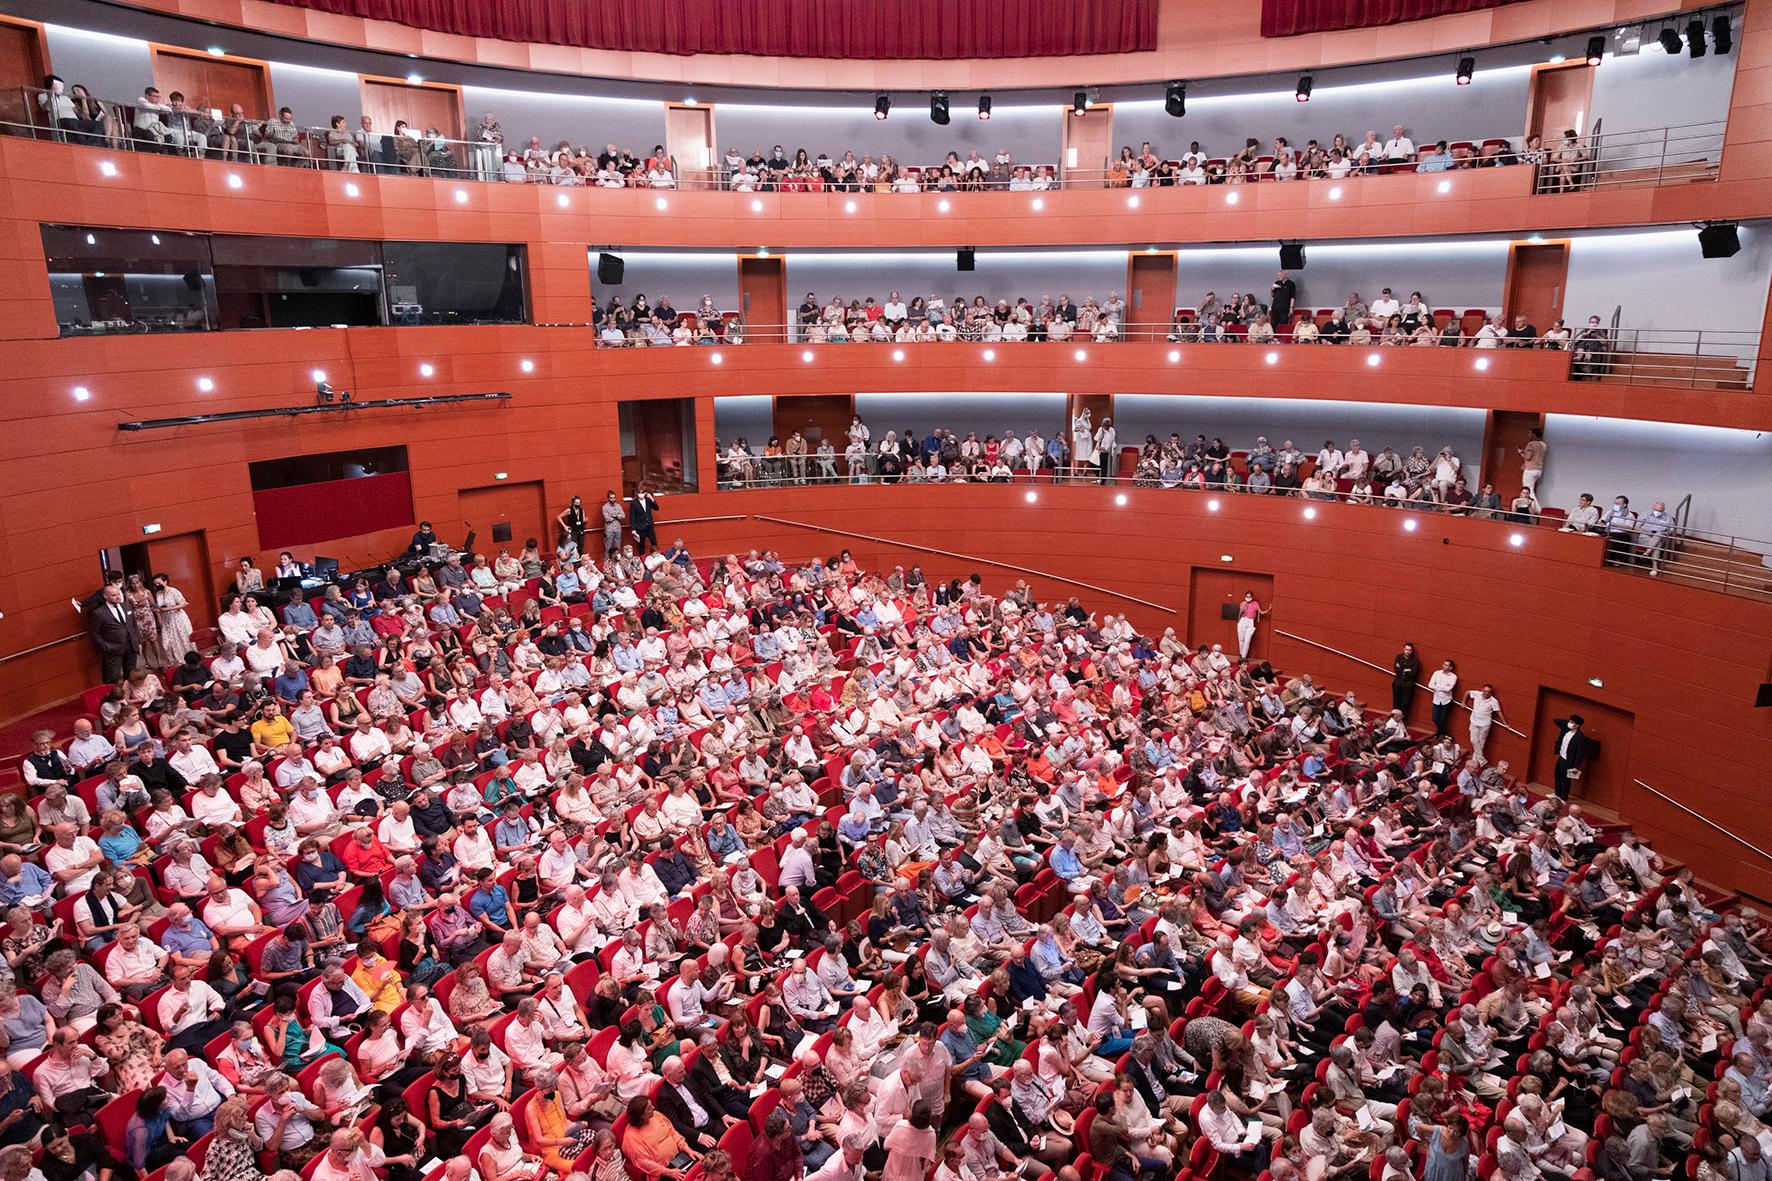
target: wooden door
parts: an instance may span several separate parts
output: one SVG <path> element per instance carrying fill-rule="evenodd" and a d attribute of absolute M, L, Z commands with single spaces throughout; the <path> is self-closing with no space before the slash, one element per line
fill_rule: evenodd
<path fill-rule="evenodd" d="M 412 84 L 389 80 L 363 79 L 362 84 L 362 112 L 371 117 L 378 132 L 385 135 L 392 133 L 397 121 L 404 120 L 416 133 L 435 126 L 447 139 L 463 139 L 462 97 L 459 89 L 453 87 Z"/>
<path fill-rule="evenodd" d="M 739 284 L 741 312 L 748 340 L 783 340 L 788 317 L 784 260 L 778 257 L 760 257 L 744 256 L 739 259 Z"/>
<path fill-rule="evenodd" d="M 41 122 L 42 116 L 36 105 L 35 94 L 26 95 L 26 89 L 40 88 L 48 71 L 41 27 L 0 20 L 0 121 L 15 125 Z"/>
<path fill-rule="evenodd" d="M 669 156 L 675 161 L 679 184 L 694 187 L 711 187 L 713 162 L 716 158 L 713 109 L 705 106 L 692 107 L 673 104 L 667 106 L 665 145 Z"/>
<path fill-rule="evenodd" d="M 191 54 L 156 46 L 153 51 L 153 74 L 157 86 L 166 97 L 175 91 L 182 92 L 190 105 L 200 110 L 218 110 L 227 113 L 233 103 L 239 103 L 249 118 L 267 119 L 273 116 L 267 68 L 264 62 Z"/>
<path fill-rule="evenodd" d="M 1112 135 L 1112 109 L 1110 104 L 1096 104 L 1080 116 L 1073 115 L 1070 107 L 1063 108 L 1064 144 L 1064 174 L 1067 181 L 1075 171 L 1079 183 L 1091 187 L 1100 184 L 1113 152 Z"/>
<path fill-rule="evenodd" d="M 463 538 L 470 531 L 476 533 L 473 552 L 494 555 L 507 547 L 515 556 L 531 537 L 539 541 L 544 551 L 551 549 L 556 531 L 547 511 L 543 481 L 529 481 L 460 489 L 457 495 Z"/>
<path fill-rule="evenodd" d="M 1191 580 L 1186 638 L 1190 646 L 1221 644 L 1228 655 L 1235 659 L 1238 651 L 1235 608 L 1245 593 L 1252 593 L 1264 609 L 1272 606 L 1274 580 L 1271 575 L 1226 568 L 1193 567 Z M 1269 652 L 1269 622 L 1265 619 L 1259 622 L 1250 652 L 1251 660 L 1266 660 Z"/>
<path fill-rule="evenodd" d="M 816 449 L 820 440 L 828 438 L 839 452 L 847 445 L 846 431 L 854 411 L 854 399 L 851 394 L 822 396 L 784 396 L 775 398 L 773 404 L 773 432 L 785 442 L 794 430 L 800 430 L 807 439 L 809 452 Z"/>
<path fill-rule="evenodd" d="M 1515 243 L 1510 248 L 1507 279 L 1507 299 L 1503 311 L 1511 328 L 1514 316 L 1524 313 L 1540 334 L 1546 332 L 1563 313 L 1563 302 L 1567 279 L 1569 246 L 1567 242 L 1552 242 L 1543 244 Z"/>
<path fill-rule="evenodd" d="M 1491 410 L 1487 416 L 1484 439 L 1484 451 L 1478 476 L 1481 483 L 1492 483 L 1504 504 L 1509 503 L 1521 485 L 1522 462 L 1518 451 L 1529 441 L 1533 429 L 1542 429 L 1544 415 L 1532 412 Z M 1471 487 L 1474 493 L 1481 485 Z"/>
<path fill-rule="evenodd" d="M 1149 332 L 1166 328 L 1174 312 L 1177 287 L 1177 256 L 1171 252 L 1154 254 L 1144 253 L 1133 254 L 1130 263 L 1129 292 L 1127 298 L 1127 319 L 1129 326 Z"/>
<path fill-rule="evenodd" d="M 187 611 L 194 630 L 199 632 L 214 625 L 217 612 L 216 595 L 205 533 L 198 531 L 166 537 L 154 537 L 145 542 L 147 573 L 165 574 L 172 585 L 180 590 L 188 601 Z"/>
<path fill-rule="evenodd" d="M 1575 130 L 1579 136 L 1586 133 L 1592 93 L 1593 69 L 1584 62 L 1541 66 L 1534 69 L 1529 100 L 1527 133 L 1539 135 L 1547 145 L 1559 141 L 1564 130 Z"/>
<path fill-rule="evenodd" d="M 1624 797 L 1629 777 L 1630 751 L 1634 725 L 1634 714 L 1583 696 L 1541 687 L 1532 732 L 1530 780 L 1548 787 L 1553 784 L 1557 744 L 1560 738 L 1559 721 L 1576 714 L 1583 718 L 1582 730 L 1598 746 L 1585 765 L 1581 779 L 1572 786 L 1571 798 L 1616 811 Z"/>

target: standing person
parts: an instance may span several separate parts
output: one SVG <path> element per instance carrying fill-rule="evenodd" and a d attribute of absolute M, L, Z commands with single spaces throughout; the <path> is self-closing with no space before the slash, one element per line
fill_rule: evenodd
<path fill-rule="evenodd" d="M 655 515 L 658 503 L 645 483 L 638 485 L 636 494 L 630 504 L 628 520 L 634 533 L 642 556 L 658 548 L 655 526 Z"/>
<path fill-rule="evenodd" d="M 790 476 L 795 485 L 805 485 L 807 476 L 807 457 L 809 450 L 808 443 L 803 433 L 797 428 L 789 437 L 784 445 Z"/>
<path fill-rule="evenodd" d="M 98 602 L 88 609 L 86 622 L 90 636 L 101 657 L 104 681 L 121 682 L 135 666 L 140 645 L 140 637 L 134 617 L 125 601 L 121 583 L 113 582 L 103 588 Z"/>
<path fill-rule="evenodd" d="M 1536 497 L 1536 488 L 1543 474 L 1548 448 L 1543 439 L 1543 432 L 1541 428 L 1531 428 L 1529 440 L 1517 451 L 1522 460 L 1521 482 L 1528 495 Z"/>
<path fill-rule="evenodd" d="M 621 550 L 621 532 L 626 514 L 614 490 L 609 490 L 601 510 L 603 525 L 604 551 L 606 560 L 614 556 Z"/>
<path fill-rule="evenodd" d="M 580 497 L 575 495 L 571 499 L 569 505 L 559 514 L 557 519 L 563 532 L 570 536 L 578 550 L 582 553 L 587 523 L 585 511 Z"/>
<path fill-rule="evenodd" d="M 161 654 L 167 664 L 178 664 L 186 654 L 194 650 L 192 625 L 186 609 L 188 602 L 181 592 L 171 585 L 166 574 L 158 573 L 153 576 L 152 582 L 155 607 L 158 619 Z"/>
<path fill-rule="evenodd" d="M 1276 331 L 1281 332 L 1288 330 L 1290 326 L 1293 308 L 1296 298 L 1296 283 L 1282 268 L 1277 274 L 1276 279 L 1271 286 L 1270 305 L 1270 319 Z"/>
<path fill-rule="evenodd" d="M 1401 651 L 1393 659 L 1393 675 L 1391 692 L 1392 708 L 1402 712 L 1406 721 L 1417 688 L 1421 671 L 1421 663 L 1414 644 L 1406 641 Z"/>
<path fill-rule="evenodd" d="M 1485 761 L 1485 746 L 1492 725 L 1496 722 L 1506 725 L 1499 700 L 1493 693 L 1492 685 L 1486 683 L 1479 689 L 1471 691 L 1466 695 L 1470 712 L 1469 731 L 1472 757 L 1480 763 Z"/>
<path fill-rule="evenodd" d="M 1097 460 L 1100 466 L 1099 484 L 1109 484 L 1116 474 L 1119 450 L 1116 432 L 1110 417 L 1104 417 L 1100 426 L 1095 433 L 1093 442 Z"/>
<path fill-rule="evenodd" d="M 1554 790 L 1559 799 L 1568 800 L 1574 782 L 1580 779 L 1586 762 L 1592 752 L 1592 742 L 1581 729 L 1584 721 L 1581 715 L 1571 714 L 1569 718 L 1559 724 L 1561 729 L 1557 742 L 1554 770 Z"/>
<path fill-rule="evenodd" d="M 1272 613 L 1270 608 L 1263 609 L 1251 591 L 1245 593 L 1238 607 L 1236 630 L 1239 653 L 1241 661 L 1247 661 L 1259 618 Z"/>
<path fill-rule="evenodd" d="M 1094 435 L 1090 411 L 1085 407 L 1073 419 L 1071 424 L 1072 438 L 1072 455 L 1073 475 L 1080 473 L 1088 465 L 1092 465 L 1094 461 Z"/>
<path fill-rule="evenodd" d="M 1435 737 L 1442 737 L 1448 734 L 1447 724 L 1452 712 L 1457 678 L 1454 661 L 1446 660 L 1428 681 L 1428 687 L 1432 695 L 1431 706 Z"/>

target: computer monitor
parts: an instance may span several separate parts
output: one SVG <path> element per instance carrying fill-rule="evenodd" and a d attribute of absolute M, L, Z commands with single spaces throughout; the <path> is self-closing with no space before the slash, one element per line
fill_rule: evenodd
<path fill-rule="evenodd" d="M 462 550 L 468 554 L 472 554 L 474 545 L 477 538 L 477 531 L 470 530 L 467 534 L 462 545 Z"/>
<path fill-rule="evenodd" d="M 304 580 L 300 575 L 274 578 L 273 588 L 280 593 L 291 594 L 298 592 L 301 588 Z"/>
<path fill-rule="evenodd" d="M 337 576 L 340 568 L 339 560 L 335 558 L 316 556 L 313 563 L 316 575 L 325 578 L 333 578 Z"/>

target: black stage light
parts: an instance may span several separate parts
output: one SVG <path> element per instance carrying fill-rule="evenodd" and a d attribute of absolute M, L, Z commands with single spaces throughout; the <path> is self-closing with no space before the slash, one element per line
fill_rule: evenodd
<path fill-rule="evenodd" d="M 891 105 L 890 97 L 882 93 L 877 96 L 874 106 L 874 117 L 882 122 L 888 118 Z"/>
<path fill-rule="evenodd" d="M 1605 46 L 1605 38 L 1599 34 L 1588 38 L 1586 53 L 1587 64 L 1592 67 L 1597 67 L 1602 63 Z"/>
<path fill-rule="evenodd" d="M 1475 60 L 1473 56 L 1464 56 L 1459 59 L 1456 66 L 1455 77 L 1456 84 L 1460 86 L 1466 86 L 1471 83 L 1475 67 Z"/>
<path fill-rule="evenodd" d="M 950 123 L 949 101 L 947 95 L 943 92 L 935 92 L 930 95 L 930 117 L 933 123 L 944 126 Z"/>
<path fill-rule="evenodd" d="M 977 111 L 979 120 L 983 121 L 987 121 L 991 118 L 992 106 L 992 98 L 988 95 L 981 95 L 978 101 Z"/>
<path fill-rule="evenodd" d="M 1181 82 L 1170 82 L 1166 88 L 1165 95 L 1165 110 L 1169 116 L 1179 118 L 1184 117 L 1186 112 L 1186 85 Z"/>
<path fill-rule="evenodd" d="M 1300 77 L 1295 94 L 1296 101 L 1301 103 L 1308 102 L 1310 97 L 1313 83 L 1313 77 L 1307 74 Z"/>

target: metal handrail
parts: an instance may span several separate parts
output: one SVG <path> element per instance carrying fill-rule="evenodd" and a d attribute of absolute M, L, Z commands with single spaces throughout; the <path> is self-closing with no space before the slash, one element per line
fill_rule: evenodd
<path fill-rule="evenodd" d="M 1557 159 L 1566 149 L 1562 143 L 1546 146 L 1544 160 L 1538 162 L 1533 191 L 1542 194 L 1647 184 L 1652 185 L 1717 179 L 1727 126 L 1722 120 L 1578 137 L 1573 159 Z"/>
<path fill-rule="evenodd" d="M 983 557 L 935 548 L 921 544 L 758 514 L 753 514 L 751 519 L 905 549 L 989 565 L 1103 594 L 1171 614 L 1177 614 L 1176 608 L 1143 599 L 1104 587 L 1030 568 Z"/>
<path fill-rule="evenodd" d="M 1749 841 L 1703 814 L 1639 779 L 1632 779 L 1633 783 L 1707 825 L 1711 828 L 1771 862 L 1772 854 Z"/>
<path fill-rule="evenodd" d="M 86 638 L 87 632 L 81 632 L 67 635 L 12 653 L 0 655 L 0 664 L 28 656 L 70 642 Z"/>
<path fill-rule="evenodd" d="M 1282 629 L 1274 626 L 1273 633 L 1337 655 L 1379 672 L 1394 676 L 1393 670 L 1342 650 Z M 1522 739 L 1526 739 L 1527 735 L 1503 721 L 1499 723 L 1502 728 Z M 1464 700 L 1454 700 L 1457 707 L 1469 711 L 1469 705 Z M 1416 681 L 1415 686 L 1418 690 L 1429 691 L 1429 686 Z"/>

